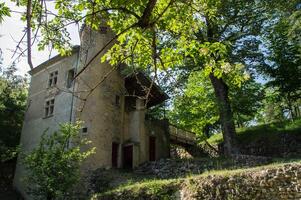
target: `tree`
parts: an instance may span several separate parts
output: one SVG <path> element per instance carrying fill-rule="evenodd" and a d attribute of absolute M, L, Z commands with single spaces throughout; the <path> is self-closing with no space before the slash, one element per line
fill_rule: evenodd
<path fill-rule="evenodd" d="M 197 133 L 199 138 L 205 139 L 209 137 L 209 132 L 204 130 L 209 126 L 213 126 L 218 123 L 219 119 L 218 111 L 214 94 L 214 90 L 208 78 L 201 72 L 197 72 L 199 73 L 194 73 L 189 76 L 188 82 L 182 94 L 179 95 L 174 98 L 173 107 L 169 113 L 169 117 L 172 123 L 186 130 L 189 130 L 195 133 Z"/>
<path fill-rule="evenodd" d="M 10 9 L 4 4 L 6 3 L 0 3 L 0 24 L 3 22 L 4 18 L 4 17 L 9 16 L 10 16 Z"/>
<path fill-rule="evenodd" d="M 48 135 L 46 130 L 42 136 L 39 145 L 24 157 L 24 161 L 25 167 L 28 173 L 26 177 L 29 187 L 28 189 L 30 194 L 34 195 L 36 199 L 45 199 L 49 200 L 70 197 L 71 190 L 80 178 L 80 167 L 82 162 L 95 151 L 95 148 L 89 149 L 84 151 L 80 148 L 90 142 L 79 137 L 79 131 L 81 126 L 80 123 L 70 124 L 60 124 L 60 129 L 52 134 Z"/>
<path fill-rule="evenodd" d="M 175 98 L 173 108 L 169 114 L 172 122 L 187 130 L 197 133 L 200 138 L 203 139 L 209 138 L 212 133 L 220 131 L 220 123 L 217 103 L 214 94 L 214 90 L 208 77 L 204 76 L 203 72 L 197 72 L 190 75 L 188 82 L 183 94 Z M 229 96 L 233 110 L 235 124 L 239 127 L 246 126 L 248 122 L 254 119 L 258 111 L 261 107 L 261 102 L 264 96 L 262 88 L 260 84 L 255 82 L 252 78 L 250 80 L 243 82 L 241 86 L 239 87 L 235 85 L 229 85 Z"/>
<path fill-rule="evenodd" d="M 0 162 L 6 161 L 16 157 L 17 150 L 17 146 L 19 142 L 26 102 L 27 93 L 26 88 L 27 83 L 25 78 L 20 76 L 15 75 L 16 70 L 14 62 L 10 67 L 6 68 L 3 65 L 2 51 L 0 48 L 0 131 Z M 0 3 L 0 24 L 4 21 L 4 17 L 10 17 L 10 10 L 4 3 Z"/>
<path fill-rule="evenodd" d="M 0 59 L 0 115 L 0 149 L 1 161 L 10 160 L 16 156 L 16 149 L 20 138 L 23 120 L 24 115 L 26 107 L 27 91 L 27 79 L 21 76 L 15 75 L 16 69 L 14 64 L 6 69 L 2 65 L 2 59 Z"/>
<path fill-rule="evenodd" d="M 259 40 L 256 36 L 261 32 L 264 22 L 269 19 L 266 14 L 269 1 L 259 1 L 255 0 L 247 1 L 241 0 L 237 1 L 229 0 L 190 0 L 186 1 L 180 0 L 155 0 L 129 1 L 119 0 L 94 2 L 89 0 L 73 1 L 55 1 L 56 13 L 49 11 L 43 3 L 39 4 L 31 3 L 31 0 L 20 1 L 20 5 L 27 6 L 32 15 L 27 15 L 27 37 L 31 31 L 40 32 L 42 37 L 39 44 L 40 50 L 50 45 L 62 54 L 66 54 L 70 48 L 69 36 L 66 25 L 83 21 L 95 30 L 105 23 L 116 33 L 115 37 L 107 43 L 105 47 L 113 45 L 101 60 L 110 62 L 114 66 L 123 63 L 134 68 L 153 69 L 153 80 L 156 81 L 158 70 L 174 69 L 189 60 L 193 62 L 197 70 L 205 70 L 213 86 L 218 104 L 220 118 L 222 126 L 226 152 L 228 155 L 239 152 L 236 147 L 235 130 L 231 106 L 228 95 L 229 91 L 226 79 L 239 85 L 243 78 L 241 64 L 255 65 L 260 58 L 257 51 L 259 47 Z M 77 74 L 76 78 L 89 67 L 90 63 L 107 48 L 102 48 L 92 59 L 87 62 Z M 27 41 L 29 50 L 31 42 Z"/>
<path fill-rule="evenodd" d="M 270 28 L 269 33 L 267 37 L 269 42 L 269 47 L 270 53 L 267 62 L 265 66 L 262 70 L 270 79 L 267 84 L 268 86 L 272 87 L 279 92 L 279 94 L 282 98 L 278 99 L 281 101 L 286 103 L 286 107 L 289 111 L 292 119 L 300 117 L 300 111 L 298 101 L 301 97 L 301 71 L 300 42 L 299 44 L 300 39 L 297 37 L 290 37 L 290 31 L 291 27 L 290 22 L 290 18 L 284 17 L 288 15 L 283 15 L 277 23 Z"/>
<path fill-rule="evenodd" d="M 241 87 L 233 86 L 230 85 L 230 98 L 233 109 L 235 123 L 237 127 L 245 127 L 255 122 L 256 124 L 256 117 L 259 111 L 263 106 L 263 102 L 265 98 L 264 88 L 261 84 L 256 82 L 253 78 L 252 78 L 241 84 Z"/>
<path fill-rule="evenodd" d="M 266 87 L 264 90 L 265 96 L 263 100 L 263 105 L 261 109 L 259 111 L 256 117 L 258 122 L 263 124 L 279 122 L 279 121 L 283 121 L 288 118 L 285 115 L 285 103 L 279 92 L 275 88 L 271 87 Z"/>

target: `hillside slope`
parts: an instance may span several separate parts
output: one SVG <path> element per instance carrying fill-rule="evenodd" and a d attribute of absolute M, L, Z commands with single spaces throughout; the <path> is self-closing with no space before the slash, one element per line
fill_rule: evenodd
<path fill-rule="evenodd" d="M 251 155 L 261 156 L 280 157 L 301 157 L 301 119 L 297 120 L 274 123 L 245 128 L 237 129 L 238 143 L 242 154 Z M 211 145 L 218 146 L 220 150 L 222 145 L 223 140 L 221 134 L 215 134 L 207 140 Z"/>
<path fill-rule="evenodd" d="M 153 200 L 166 199 L 181 199 L 185 200 L 204 199 L 214 199 L 218 200 L 231 199 L 243 200 L 260 199 L 266 200 L 271 199 L 301 199 L 301 161 L 289 163 L 276 164 L 242 170 L 214 171 L 203 174 L 180 179 L 158 180 L 144 181 L 124 186 L 118 188 L 104 193 L 94 194 L 91 200 L 136 200 L 149 199 Z"/>

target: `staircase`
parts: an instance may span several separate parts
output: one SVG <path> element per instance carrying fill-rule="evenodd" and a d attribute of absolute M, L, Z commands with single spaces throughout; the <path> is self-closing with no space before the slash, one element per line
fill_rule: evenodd
<path fill-rule="evenodd" d="M 169 125 L 170 137 L 170 141 L 172 144 L 185 145 L 196 145 L 197 141 L 196 142 L 196 137 L 195 133 L 178 128 L 177 127 L 173 125 Z"/>

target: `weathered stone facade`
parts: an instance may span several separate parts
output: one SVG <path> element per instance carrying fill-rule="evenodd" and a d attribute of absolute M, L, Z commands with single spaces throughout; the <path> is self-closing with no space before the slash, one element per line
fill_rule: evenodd
<path fill-rule="evenodd" d="M 21 152 L 25 153 L 30 151 L 37 146 L 44 131 L 48 129 L 47 133 L 49 134 L 58 129 L 60 123 L 69 122 L 71 117 L 72 103 L 72 94 L 60 91 L 58 88 L 66 88 L 66 80 L 65 76 L 69 69 L 75 68 L 77 61 L 77 54 L 76 52 L 67 58 L 63 58 L 57 57 L 45 63 L 42 64 L 31 72 L 32 73 L 28 99 L 28 106 L 23 124 L 22 132 L 20 140 Z M 26 197 L 25 191 L 26 187 L 22 180 L 25 174 L 21 161 L 19 156 L 16 168 L 14 180 L 14 186 L 21 192 L 24 197 Z M 52 116 L 45 116 L 44 108 L 46 100 L 55 98 L 55 106 Z M 56 87 L 48 87 L 49 74 L 58 70 L 57 84 Z"/>
<path fill-rule="evenodd" d="M 75 73 L 79 73 L 90 59 L 113 37 L 113 33 L 108 29 L 102 32 L 92 31 L 87 27 L 82 30 L 81 47 L 74 48 L 71 56 L 67 57 L 56 56 L 35 68 L 30 72 L 32 76 L 31 81 L 28 100 L 28 109 L 26 113 L 21 139 L 22 152 L 27 152 L 36 147 L 40 139 L 41 134 L 47 129 L 49 134 L 57 130 L 60 123 L 69 122 L 80 120 L 84 122 L 84 126 L 82 130 L 82 136 L 93 142 L 89 145 L 96 147 L 96 152 L 84 163 L 83 172 L 87 170 L 93 170 L 98 168 L 127 167 L 133 168 L 146 161 L 167 157 L 169 156 L 169 139 L 168 126 L 163 123 L 156 123 L 145 120 L 146 107 L 143 98 L 135 97 L 130 97 L 127 86 L 132 84 L 126 77 L 122 75 L 118 69 L 115 69 L 107 63 L 101 63 L 100 59 L 103 53 L 99 54 L 83 72 L 70 84 L 70 71 L 73 69 Z M 24 171 L 19 159 L 17 166 L 14 184 L 19 191 L 26 197 L 24 184 L 21 180 L 24 175 Z M 157 87 L 150 91 L 162 97 L 161 99 L 153 102 L 160 103 L 168 97 Z M 54 76 L 56 77 L 55 84 L 49 80 Z M 134 90 L 139 88 L 133 87 Z"/>

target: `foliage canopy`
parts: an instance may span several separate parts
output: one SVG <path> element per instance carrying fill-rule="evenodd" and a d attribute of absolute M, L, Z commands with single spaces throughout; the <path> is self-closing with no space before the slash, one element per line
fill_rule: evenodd
<path fill-rule="evenodd" d="M 2 65 L 2 60 L 0 57 L 0 156 L 1 154 L 0 161 L 2 162 L 14 158 L 16 154 L 16 148 L 19 143 L 24 115 L 26 109 L 27 87 L 27 80 L 23 77 L 15 74 L 16 70 L 17 70 L 14 64 L 7 68 Z"/>

